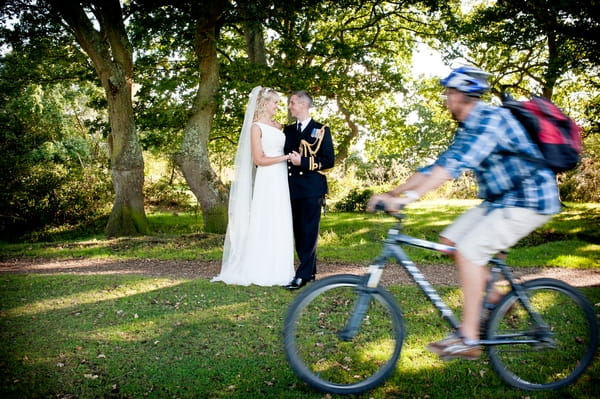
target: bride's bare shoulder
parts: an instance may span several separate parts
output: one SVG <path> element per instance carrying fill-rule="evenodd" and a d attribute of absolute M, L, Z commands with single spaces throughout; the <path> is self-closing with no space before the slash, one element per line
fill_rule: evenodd
<path fill-rule="evenodd" d="M 276 129 L 281 130 L 283 126 L 282 124 L 274 120 L 260 120 L 260 119 L 256 121 L 253 123 L 258 123 L 276 128 Z"/>

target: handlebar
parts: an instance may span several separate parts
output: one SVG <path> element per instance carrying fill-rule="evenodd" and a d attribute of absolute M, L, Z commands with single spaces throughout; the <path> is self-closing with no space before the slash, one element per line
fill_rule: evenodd
<path fill-rule="evenodd" d="M 382 211 L 394 217 L 399 220 L 405 219 L 405 215 L 401 212 L 403 210 L 405 206 L 403 205 L 397 210 L 395 212 L 389 211 L 385 209 L 385 203 L 382 201 L 380 201 L 375 204 L 374 210 L 378 211 Z"/>

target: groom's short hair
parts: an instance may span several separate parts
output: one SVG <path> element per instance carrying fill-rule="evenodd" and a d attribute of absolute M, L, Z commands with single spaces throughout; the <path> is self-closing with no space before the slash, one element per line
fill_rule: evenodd
<path fill-rule="evenodd" d="M 304 101 L 308 106 L 310 109 L 313 105 L 313 100 L 312 96 L 306 91 L 304 90 L 300 90 L 292 93 L 292 95 L 293 95 Z"/>

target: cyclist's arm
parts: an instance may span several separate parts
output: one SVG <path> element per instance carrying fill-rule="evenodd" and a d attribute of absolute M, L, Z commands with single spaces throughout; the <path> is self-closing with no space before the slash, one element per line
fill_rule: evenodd
<path fill-rule="evenodd" d="M 428 176 L 422 173 L 418 172 L 412 175 L 407 181 L 386 193 L 390 195 L 396 197 L 400 195 L 405 191 L 412 190 L 416 191 L 416 188 L 420 185 L 426 180 Z"/>
<path fill-rule="evenodd" d="M 414 174 L 404 183 L 392 190 L 386 193 L 372 196 L 367 206 L 367 210 L 373 211 L 375 206 L 379 202 L 384 202 L 386 210 L 391 211 L 399 209 L 402 205 L 406 205 L 418 199 L 428 192 L 437 188 L 453 178 L 447 170 L 439 166 L 434 166 L 428 174 L 418 172 Z M 404 196 L 398 197 L 400 195 Z"/>
<path fill-rule="evenodd" d="M 420 197 L 426 194 L 426 193 L 439 187 L 448 181 L 452 179 L 452 177 L 448 171 L 442 167 L 438 166 L 434 166 L 428 174 L 418 172 L 414 174 L 405 182 L 387 193 L 388 194 L 395 197 L 401 195 L 407 191 L 413 191 Z"/>

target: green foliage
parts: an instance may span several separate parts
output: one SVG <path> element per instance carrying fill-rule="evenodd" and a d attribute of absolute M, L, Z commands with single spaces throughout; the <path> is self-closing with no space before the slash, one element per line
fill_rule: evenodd
<path fill-rule="evenodd" d="M 475 178 L 472 172 L 468 171 L 458 178 L 448 182 L 436 190 L 426 195 L 425 198 L 432 199 L 450 199 L 465 200 L 477 198 L 478 192 L 478 186 Z"/>
<path fill-rule="evenodd" d="M 368 162 L 353 152 L 344 164 L 337 167 L 331 171 L 329 180 L 330 184 L 329 198 L 334 210 L 346 212 L 359 212 L 365 210 L 367 201 L 371 194 L 388 191 L 407 179 L 415 170 L 406 167 L 401 157 L 394 156 L 382 156 Z M 472 199 L 477 197 L 478 191 L 477 183 L 472 173 L 468 172 L 460 177 L 445 184 L 436 190 L 426 195 L 425 199 L 431 200 L 436 199 Z"/>
<path fill-rule="evenodd" d="M 105 166 L 101 164 L 106 160 L 94 154 L 93 143 L 77 137 L 52 138 L 53 134 L 62 134 L 61 130 L 42 131 L 36 135 L 30 135 L 24 130 L 16 135 L 12 132 L 4 132 L 3 156 L 0 160 L 0 167 L 5 171 L 0 178 L 0 184 L 5 188 L 0 195 L 0 238 L 5 239 L 15 239 L 25 233 L 48 226 L 55 226 L 65 224 L 77 224 L 96 216 L 97 212 L 105 211 L 112 198 L 110 176 Z"/>
<path fill-rule="evenodd" d="M 9 203 L 6 210 L 11 212 L 12 217 L 5 219 L 1 227 L 2 239 L 11 240 L 19 239 L 22 234 L 29 233 L 24 239 L 30 239 L 39 235 L 35 231 L 41 232 L 52 227 L 84 224 L 106 211 L 112 196 L 109 175 L 106 170 L 99 170 L 94 166 L 78 169 L 67 169 L 62 165 L 51 163 L 39 163 L 28 169 L 28 174 L 23 176 L 18 187 L 13 185 Z"/>
<path fill-rule="evenodd" d="M 329 188 L 329 198 L 335 209 L 337 202 L 348 196 L 351 191 L 361 192 L 367 188 L 372 189 L 373 193 L 387 191 L 407 178 L 412 171 L 404 166 L 402 160 L 392 156 L 382 156 L 372 161 L 364 160 L 358 153 L 351 153 L 344 163 L 337 166 L 329 172 L 328 176 Z"/>
<path fill-rule="evenodd" d="M 21 235 L 53 226 L 79 224 L 95 218 L 99 212 L 104 212 L 112 197 L 106 157 L 99 143 L 100 138 L 89 134 L 84 125 L 86 121 L 85 107 L 77 103 L 84 98 L 86 93 L 91 93 L 95 90 L 86 84 L 81 87 L 56 84 L 44 85 L 23 82 L 24 86 L 14 85 L 6 88 L 11 96 L 0 96 L 1 113 L 0 144 L 3 155 L 0 159 L 0 167 L 3 171 L 0 182 L 3 189 L 0 193 L 0 239 L 17 240 Z M 10 57 L 9 68 L 0 70 L 0 74 L 8 78 L 15 72 L 15 60 Z"/>
<path fill-rule="evenodd" d="M 103 113 L 94 111 L 89 104 L 97 101 L 99 89 L 89 82 L 94 78 L 81 51 L 71 45 L 72 39 L 54 15 L 44 14 L 46 4 L 39 4 L 38 13 L 27 13 L 27 2 L 8 1 L 2 14 L 18 23 L 7 24 L 4 18 L 0 27 L 3 49 L 0 80 L 0 168 L 3 172 L 0 176 L 0 239 L 15 240 L 24 234 L 33 240 L 48 237 L 48 232 L 54 229 L 68 230 L 73 226 L 83 226 L 97 221 L 98 215 L 105 212 L 112 198 L 111 182 L 105 150 L 101 144 Z"/>
<path fill-rule="evenodd" d="M 340 212 L 363 212 L 366 210 L 366 206 L 369 199 L 374 193 L 372 189 L 368 188 L 363 190 L 357 189 L 352 189 L 345 197 L 338 201 L 335 205 L 335 211 Z"/>
<path fill-rule="evenodd" d="M 425 160 L 432 159 L 441 153 L 449 144 L 456 128 L 440 98 L 441 88 L 437 79 L 419 77 L 405 82 L 405 93 L 383 100 L 373 112 L 373 119 L 378 119 L 379 125 L 373 124 L 374 128 L 365 145 L 366 153 L 369 160 L 385 157 L 393 157 L 400 161 L 405 168 L 413 169 L 422 166 Z"/>
<path fill-rule="evenodd" d="M 248 94 L 254 85 L 271 86 L 285 94 L 302 87 L 311 91 L 317 101 L 312 115 L 332 127 L 339 163 L 330 173 L 331 203 L 347 198 L 351 191 L 376 186 L 380 192 L 399 182 L 413 170 L 437 156 L 450 142 L 455 127 L 439 98 L 440 89 L 437 79 L 420 76 L 413 81 L 410 61 L 416 43 L 424 41 L 441 49 L 450 65 L 469 60 L 494 73 L 493 82 L 496 92 L 503 83 L 527 93 L 551 89 L 554 99 L 584 126 L 588 159 L 578 173 L 560 177 L 563 199 L 583 201 L 597 200 L 599 140 L 598 47 L 593 30 L 599 14 L 592 12 L 595 5 L 579 2 L 478 2 L 473 14 L 462 14 L 459 1 L 261 1 L 232 3 L 219 22 L 221 29 L 217 41 L 221 82 L 208 150 L 213 169 L 226 181 L 233 159 Z M 98 212 L 106 208 L 111 197 L 110 180 L 102 137 L 107 135 L 104 92 L 98 90 L 93 68 L 55 13 L 48 12 L 47 2 L 8 0 L 4 6 L 0 34 L 3 51 L 0 69 L 0 147 L 2 154 L 0 232 L 51 231 L 59 225 L 98 220 Z M 196 15 L 202 15 L 204 3 L 183 1 L 166 4 L 136 1 L 123 4 L 129 18 L 127 28 L 136 54 L 135 75 L 135 114 L 141 146 L 146 150 L 169 158 L 178 150 L 198 86 L 198 61 L 193 45 Z M 250 61 L 244 35 L 247 23 L 261 29 L 265 45 L 266 64 L 256 64 Z M 184 190 L 157 182 L 146 188 L 150 204 L 182 204 Z M 444 187 L 435 194 L 447 199 L 474 197 L 475 188 L 468 176 Z M 352 145 L 361 142 L 361 157 L 352 156 Z M 284 123 L 288 116 L 282 107 L 277 119 Z M 347 153 L 352 159 L 343 165 Z"/>
<path fill-rule="evenodd" d="M 566 201 L 582 202 L 600 202 L 600 163 L 597 158 L 583 158 L 581 165 L 576 170 L 565 173 L 559 177 L 561 198 Z"/>
<path fill-rule="evenodd" d="M 145 201 L 146 205 L 155 206 L 161 208 L 174 208 L 184 210 L 190 210 L 192 203 L 189 192 L 186 186 L 179 184 L 175 184 L 166 177 L 161 177 L 160 179 L 154 182 L 145 183 L 144 189 Z"/>

